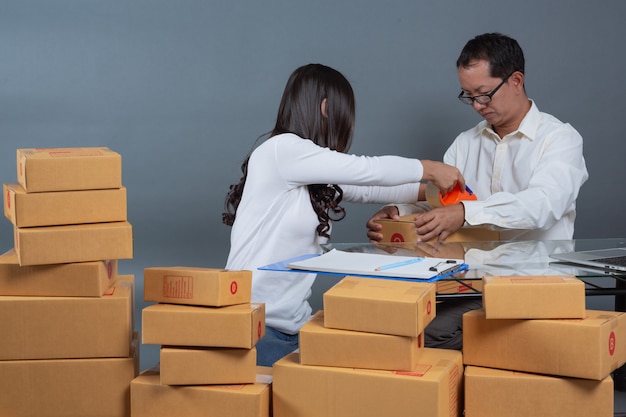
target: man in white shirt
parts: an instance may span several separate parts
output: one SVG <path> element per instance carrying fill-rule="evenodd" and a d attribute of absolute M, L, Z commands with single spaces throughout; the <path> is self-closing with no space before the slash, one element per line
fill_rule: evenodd
<path fill-rule="evenodd" d="M 540 112 L 535 103 L 527 97 L 524 85 L 524 55 L 516 40 L 500 34 L 483 34 L 467 42 L 457 61 L 458 75 L 462 90 L 459 96 L 461 101 L 472 106 L 484 119 L 475 127 L 460 134 L 445 153 L 443 161 L 459 168 L 479 200 L 437 208 L 417 216 L 415 223 L 418 232 L 424 242 L 436 237 L 442 241 L 464 225 L 485 225 L 501 231 L 501 240 L 552 240 L 573 238 L 575 215 L 575 204 L 580 188 L 588 177 L 583 154 L 583 140 L 579 133 L 571 126 L 548 114 Z M 413 205 L 398 205 L 384 208 L 373 216 L 367 224 L 369 239 L 376 241 L 381 240 L 380 225 L 374 220 L 409 214 L 419 211 Z"/>
<path fill-rule="evenodd" d="M 456 62 L 461 89 L 458 99 L 470 106 L 485 119 L 475 127 L 460 134 L 445 153 L 444 162 L 459 168 L 467 184 L 478 197 L 478 201 L 467 201 L 416 213 L 415 224 L 417 232 L 425 242 L 437 237 L 441 242 L 464 225 L 489 227 L 500 231 L 502 240 L 555 240 L 572 238 L 576 213 L 575 204 L 580 188 L 588 177 L 584 159 L 582 137 L 573 127 L 548 114 L 540 112 L 535 103 L 527 97 L 525 89 L 524 54 L 516 40 L 498 33 L 490 33 L 476 36 L 466 44 Z M 460 302 L 456 304 L 438 305 L 437 319 L 427 328 L 426 345 L 458 349 L 462 348 L 461 316 L 465 311 L 480 307 L 480 302 Z M 411 205 L 385 206 L 368 221 L 368 236 L 373 242 L 381 239 L 379 219 L 414 213 L 419 209 Z"/>

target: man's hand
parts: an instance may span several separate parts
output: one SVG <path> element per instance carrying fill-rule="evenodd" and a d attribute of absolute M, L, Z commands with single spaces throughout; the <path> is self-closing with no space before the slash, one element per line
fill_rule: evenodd
<path fill-rule="evenodd" d="M 367 235 L 371 242 L 378 242 L 382 240 L 383 236 L 380 232 L 382 225 L 376 221 L 383 219 L 389 219 L 398 220 L 399 218 L 398 208 L 394 206 L 386 206 L 377 212 L 367 221 L 366 226 L 368 230 Z"/>
<path fill-rule="evenodd" d="M 416 233 L 420 236 L 420 240 L 425 242 L 437 237 L 439 241 L 444 241 L 450 235 L 462 227 L 464 223 L 464 208 L 463 204 L 455 204 L 433 209 L 425 213 L 416 215 L 415 220 Z"/>

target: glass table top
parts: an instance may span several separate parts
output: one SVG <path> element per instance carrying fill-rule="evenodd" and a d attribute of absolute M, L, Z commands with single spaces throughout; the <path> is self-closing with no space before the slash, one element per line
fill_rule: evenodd
<path fill-rule="evenodd" d="M 463 259 L 469 267 L 467 271 L 443 280 L 477 280 L 486 275 L 556 275 L 569 274 L 574 275 L 585 281 L 588 295 L 626 295 L 626 274 L 624 274 L 560 262 L 550 257 L 551 254 L 574 251 L 626 247 L 626 238 L 604 238 L 602 239 L 585 239 L 542 241 L 504 241 L 421 243 L 329 243 L 321 246 L 324 251 L 334 249 L 353 252 L 392 254 L 402 256 L 424 256 Z"/>

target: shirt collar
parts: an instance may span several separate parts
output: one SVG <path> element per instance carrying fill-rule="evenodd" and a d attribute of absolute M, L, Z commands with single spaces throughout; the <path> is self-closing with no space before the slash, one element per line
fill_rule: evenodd
<path fill-rule="evenodd" d="M 529 99 L 531 103 L 531 107 L 528 112 L 522 120 L 517 130 L 510 133 L 505 137 L 511 137 L 515 136 L 528 138 L 531 141 L 535 139 L 540 123 L 540 111 L 533 100 Z M 481 123 L 480 130 L 491 135 L 499 140 L 499 137 L 487 122 L 485 119 Z"/>

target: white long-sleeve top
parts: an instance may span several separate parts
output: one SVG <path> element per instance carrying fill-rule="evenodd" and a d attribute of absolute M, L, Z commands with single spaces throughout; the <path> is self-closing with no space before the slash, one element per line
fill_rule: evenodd
<path fill-rule="evenodd" d="M 392 156 L 373 157 L 349 155 L 318 146 L 308 139 L 303 139 L 293 134 L 282 134 L 270 138 L 253 151 L 248 163 L 248 174 L 242 197 L 231 232 L 231 245 L 226 268 L 251 270 L 253 274 L 252 301 L 266 303 L 266 324 L 288 334 L 295 334 L 304 323 L 310 319 L 311 309 L 308 301 L 316 274 L 311 274 L 258 270 L 259 267 L 306 254 L 321 253 L 320 244 L 326 243 L 327 239 L 317 235 L 316 228 L 319 222 L 311 204 L 307 184 L 340 184 L 344 192 L 343 201 L 363 203 L 416 202 L 424 167 L 419 160 Z"/>
<path fill-rule="evenodd" d="M 576 212 L 576 201 L 581 187 L 588 178 L 583 152 L 583 138 L 570 124 L 561 122 L 553 116 L 540 111 L 532 100 L 532 106 L 516 131 L 500 138 L 486 121 L 481 122 L 473 128 L 460 134 L 445 153 L 444 162 L 457 167 L 479 200 L 463 202 L 465 209 L 465 222 L 469 225 L 490 225 L 500 230 L 502 240 L 567 240 L 573 237 Z M 409 206 L 399 206 L 401 214 L 408 214 L 414 210 Z"/>

